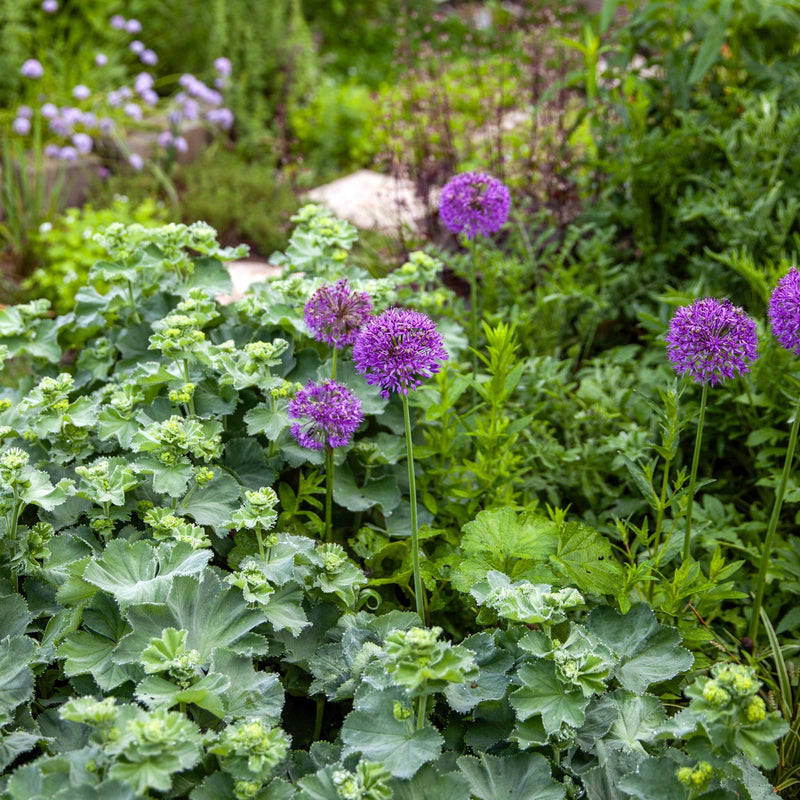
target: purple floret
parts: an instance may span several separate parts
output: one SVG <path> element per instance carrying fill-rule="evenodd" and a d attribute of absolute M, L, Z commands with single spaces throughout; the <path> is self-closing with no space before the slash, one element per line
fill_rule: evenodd
<path fill-rule="evenodd" d="M 314 293 L 304 306 L 304 318 L 315 339 L 326 343 L 340 350 L 350 344 L 355 343 L 360 329 L 371 316 L 372 303 L 368 294 L 364 292 L 354 291 L 349 288 L 347 280 L 343 278 L 334 284 L 324 285 Z"/>
<path fill-rule="evenodd" d="M 790 351 L 796 356 L 800 356 L 800 271 L 793 267 L 777 284 L 770 298 L 768 312 L 772 331 L 781 346 Z"/>
<path fill-rule="evenodd" d="M 310 382 L 289 402 L 288 413 L 290 418 L 301 420 L 291 426 L 291 432 L 300 445 L 309 449 L 318 450 L 328 447 L 333 448 L 347 445 L 363 420 L 363 414 L 360 400 L 343 385 L 333 380 L 324 380 L 320 383 Z"/>
<path fill-rule="evenodd" d="M 443 188 L 440 200 L 440 216 L 446 227 L 454 234 L 464 233 L 469 241 L 479 234 L 487 236 L 497 232 L 508 218 L 511 202 L 509 190 L 502 182 L 484 173 L 478 172 L 467 172 L 455 176 Z"/>
<path fill-rule="evenodd" d="M 441 335 L 437 332 L 435 323 L 424 313 L 398 308 L 391 308 L 370 320 L 362 329 L 354 345 L 353 360 L 356 370 L 365 376 L 368 384 L 381 387 L 381 396 L 387 399 L 392 391 L 407 395 L 410 390 L 414 390 L 427 378 L 440 371 L 440 362 L 448 359 Z"/>
<path fill-rule="evenodd" d="M 724 380 L 750 371 L 748 364 L 758 358 L 758 341 L 756 323 L 740 308 L 728 301 L 706 298 L 677 309 L 670 323 L 669 331 L 665 337 L 668 356 L 678 375 L 689 375 L 697 383 L 714 385 Z"/>

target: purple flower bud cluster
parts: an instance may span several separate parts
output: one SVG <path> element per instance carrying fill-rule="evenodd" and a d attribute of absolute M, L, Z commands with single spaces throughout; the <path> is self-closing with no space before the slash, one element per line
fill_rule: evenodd
<path fill-rule="evenodd" d="M 354 343 L 361 328 L 371 316 L 372 303 L 368 294 L 364 292 L 352 291 L 348 285 L 347 279 L 343 278 L 331 285 L 324 285 L 315 292 L 304 306 L 304 319 L 314 338 L 338 349 Z"/>
<path fill-rule="evenodd" d="M 365 376 L 368 384 L 380 386 L 382 398 L 388 398 L 392 391 L 407 395 L 410 390 L 414 390 L 427 378 L 440 371 L 440 362 L 449 359 L 441 336 L 437 331 L 435 323 L 425 313 L 399 308 L 391 308 L 372 318 L 363 327 L 353 347 L 353 360 L 356 370 Z"/>
<path fill-rule="evenodd" d="M 360 399 L 342 384 L 331 380 L 324 380 L 320 383 L 310 382 L 290 401 L 288 408 L 289 418 L 301 421 L 291 425 L 291 433 L 302 447 L 317 450 L 344 446 L 348 444 L 363 420 L 363 414 Z"/>
<path fill-rule="evenodd" d="M 44 69 L 41 63 L 36 59 L 31 58 L 25 61 L 21 67 L 20 72 L 24 77 L 32 79 L 38 79 L 44 76 Z"/>
<path fill-rule="evenodd" d="M 676 310 L 665 338 L 667 345 L 667 354 L 678 375 L 689 375 L 696 383 L 713 385 L 749 371 L 749 364 L 758 358 L 758 341 L 756 323 L 740 308 L 728 301 L 705 298 Z"/>
<path fill-rule="evenodd" d="M 446 227 L 454 234 L 464 233 L 469 241 L 479 234 L 488 236 L 499 231 L 508 218 L 511 202 L 509 190 L 502 182 L 484 173 L 478 172 L 467 172 L 455 176 L 443 188 L 440 199 L 440 216 Z"/>
<path fill-rule="evenodd" d="M 800 271 L 793 267 L 777 284 L 771 295 L 768 308 L 768 315 L 772 331 L 781 346 L 795 355 L 800 357 Z"/>

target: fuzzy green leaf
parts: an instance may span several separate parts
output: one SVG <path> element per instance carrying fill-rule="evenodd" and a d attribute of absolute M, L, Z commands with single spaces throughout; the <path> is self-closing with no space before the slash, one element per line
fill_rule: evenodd
<path fill-rule="evenodd" d="M 585 592 L 592 594 L 617 594 L 624 571 L 614 557 L 610 544 L 606 538 L 592 528 L 579 522 L 572 521 L 565 523 L 559 532 L 557 551 L 548 558 L 556 572 Z"/>
<path fill-rule="evenodd" d="M 33 640 L 23 636 L 12 636 L 0 640 L 0 726 L 4 725 L 10 721 L 13 711 L 33 694 L 34 677 L 29 665 L 33 659 L 36 647 Z"/>
<path fill-rule="evenodd" d="M 374 506 L 378 506 L 383 514 L 388 515 L 399 504 L 401 497 L 396 478 L 391 475 L 369 480 L 362 486 L 357 485 L 352 472 L 344 463 L 334 471 L 334 498 L 337 503 L 353 512 L 364 511 Z"/>
<path fill-rule="evenodd" d="M 455 772 L 441 774 L 431 765 L 424 765 L 411 780 L 394 780 L 392 784 L 394 800 L 430 800 L 434 798 L 438 800 L 469 800 L 470 796 L 469 783 L 461 773 Z"/>
<path fill-rule="evenodd" d="M 219 472 L 208 485 L 192 493 L 181 501 L 176 512 L 180 515 L 192 517 L 198 525 L 209 526 L 215 529 L 225 529 L 225 525 L 230 519 L 232 512 L 239 506 L 240 486 L 232 476 Z"/>
<path fill-rule="evenodd" d="M 686 800 L 687 794 L 687 788 L 677 779 L 678 763 L 667 755 L 647 759 L 640 764 L 634 773 L 623 776 L 619 782 L 619 788 L 637 800 L 653 800 L 656 796 L 660 800 Z"/>
<path fill-rule="evenodd" d="M 361 753 L 364 758 L 382 763 L 396 778 L 411 778 L 423 764 L 435 760 L 439 756 L 444 740 L 437 730 L 428 724 L 421 729 L 416 729 L 414 715 L 410 712 L 409 699 L 400 691 L 377 691 L 368 686 L 357 693 L 354 709 L 346 718 L 341 729 L 341 737 L 344 744 L 344 755 Z M 407 716 L 395 714 L 396 703 L 405 710 Z"/>
<path fill-rule="evenodd" d="M 229 716 L 237 718 L 260 719 L 268 728 L 279 723 L 284 702 L 284 691 L 278 675 L 262 670 L 256 671 L 253 667 L 251 658 L 236 654 L 229 650 L 218 647 L 212 655 L 210 671 L 224 676 L 230 681 L 230 687 L 226 693 L 226 709 Z"/>
<path fill-rule="evenodd" d="M 151 675 L 139 684 L 136 690 L 136 697 L 150 709 L 168 709 L 180 703 L 193 704 L 210 712 L 219 718 L 226 716 L 224 696 L 230 684 L 225 676 L 211 672 L 188 687 L 183 689 L 163 677 Z"/>
<path fill-rule="evenodd" d="M 563 800 L 565 793 L 564 787 L 552 779 L 549 762 L 541 755 L 522 753 L 502 758 L 482 753 L 480 759 L 469 756 L 463 756 L 457 759 L 458 766 L 469 782 L 471 795 L 480 800 Z"/>
<path fill-rule="evenodd" d="M 580 690 L 569 690 L 557 677 L 555 664 L 550 661 L 539 660 L 521 665 L 518 674 L 524 685 L 510 695 L 510 701 L 520 721 L 524 721 L 536 714 L 541 714 L 544 727 L 549 734 L 558 731 L 563 723 L 578 728 L 584 723 L 584 713 L 589 701 Z"/>

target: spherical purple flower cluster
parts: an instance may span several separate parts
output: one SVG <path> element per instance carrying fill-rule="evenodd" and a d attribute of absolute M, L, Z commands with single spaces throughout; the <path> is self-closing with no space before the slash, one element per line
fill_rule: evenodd
<path fill-rule="evenodd" d="M 792 268 L 778 283 L 773 291 L 769 302 L 768 313 L 772 331 L 782 347 L 790 351 L 796 356 L 800 356 L 800 271 L 796 268 Z"/>
<path fill-rule="evenodd" d="M 288 411 L 290 418 L 302 421 L 291 425 L 291 432 L 300 445 L 309 449 L 318 450 L 328 447 L 339 447 L 347 445 L 363 420 L 363 414 L 360 399 L 342 384 L 332 380 L 324 380 L 320 383 L 310 382 L 289 402 Z"/>
<path fill-rule="evenodd" d="M 484 173 L 478 172 L 467 172 L 455 176 L 443 188 L 440 200 L 440 216 L 446 227 L 454 234 L 464 233 L 469 241 L 479 234 L 487 236 L 497 232 L 507 220 L 511 203 L 509 190 L 502 182 Z"/>
<path fill-rule="evenodd" d="M 352 291 L 348 285 L 347 279 L 343 278 L 332 284 L 321 286 L 304 305 L 304 318 L 315 339 L 326 343 L 338 349 L 354 343 L 362 326 L 370 317 L 372 309 L 371 299 L 366 292 Z"/>
<path fill-rule="evenodd" d="M 368 384 L 381 386 L 381 397 L 388 398 L 392 390 L 405 395 L 420 386 L 423 378 L 429 378 L 440 370 L 440 362 L 448 359 L 441 335 L 437 332 L 435 323 L 424 313 L 398 308 L 390 308 L 372 319 L 363 327 L 354 345 L 353 360 L 356 370 L 365 376 Z"/>
<path fill-rule="evenodd" d="M 758 357 L 758 341 L 756 323 L 740 308 L 728 301 L 705 298 L 678 309 L 673 316 L 666 338 L 668 356 L 678 375 L 690 375 L 696 383 L 715 385 L 725 379 L 749 372 L 748 364 Z"/>
<path fill-rule="evenodd" d="M 23 64 L 20 70 L 20 72 L 24 77 L 32 79 L 40 79 L 44 74 L 44 69 L 39 61 L 35 59 L 28 59 Z"/>

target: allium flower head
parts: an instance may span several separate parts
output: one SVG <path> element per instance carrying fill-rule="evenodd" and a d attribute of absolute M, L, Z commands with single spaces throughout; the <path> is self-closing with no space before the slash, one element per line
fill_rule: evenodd
<path fill-rule="evenodd" d="M 506 186 L 498 180 L 484 173 L 478 172 L 467 172 L 455 176 L 443 188 L 440 200 L 440 216 L 446 227 L 454 234 L 464 233 L 469 241 L 479 234 L 487 236 L 497 232 L 508 218 L 510 207 L 510 193 Z"/>
<path fill-rule="evenodd" d="M 362 326 L 371 317 L 372 303 L 368 293 L 355 291 L 349 288 L 347 280 L 343 278 L 332 284 L 324 285 L 315 292 L 304 306 L 304 318 L 315 339 L 326 343 L 338 349 L 354 343 Z"/>
<path fill-rule="evenodd" d="M 44 69 L 39 61 L 35 59 L 28 59 L 23 64 L 19 72 L 26 78 L 37 79 L 41 78 L 44 74 Z"/>
<path fill-rule="evenodd" d="M 381 386 L 381 397 L 388 398 L 391 391 L 407 394 L 421 384 L 423 378 L 429 378 L 440 370 L 439 362 L 447 360 L 448 356 L 434 322 L 424 313 L 398 308 L 390 308 L 372 319 L 363 327 L 355 343 L 353 351 L 353 361 L 357 371 L 365 376 L 368 384 Z"/>
<path fill-rule="evenodd" d="M 331 380 L 324 380 L 320 383 L 310 382 L 290 401 L 288 408 L 289 417 L 301 421 L 291 426 L 291 433 L 301 446 L 318 451 L 325 447 L 339 447 L 348 444 L 364 418 L 360 400 L 342 384 Z"/>
<path fill-rule="evenodd" d="M 790 351 L 796 356 L 800 356 L 800 271 L 796 268 L 792 268 L 777 284 L 772 294 L 769 302 L 768 313 L 772 331 L 782 347 Z"/>
<path fill-rule="evenodd" d="M 89 98 L 91 94 L 91 90 L 87 86 L 83 85 L 78 85 L 73 88 L 72 93 L 75 98 L 79 100 L 84 100 Z"/>
<path fill-rule="evenodd" d="M 705 298 L 678 309 L 673 316 L 666 338 L 668 356 L 678 375 L 690 375 L 696 383 L 715 385 L 725 379 L 749 372 L 748 362 L 754 361 L 758 356 L 758 342 L 756 324 L 743 310 L 728 301 Z"/>
<path fill-rule="evenodd" d="M 31 123 L 29 119 L 22 117 L 17 117 L 12 124 L 12 130 L 15 134 L 24 136 L 31 132 Z"/>

